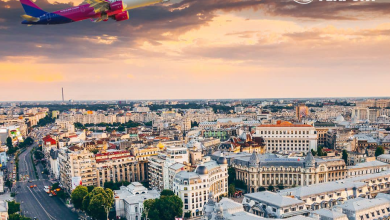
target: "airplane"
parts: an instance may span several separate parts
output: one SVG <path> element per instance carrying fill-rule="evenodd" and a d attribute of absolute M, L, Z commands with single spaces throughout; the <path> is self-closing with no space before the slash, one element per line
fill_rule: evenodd
<path fill-rule="evenodd" d="M 106 21 L 111 18 L 117 21 L 129 20 L 129 15 L 128 10 L 163 2 L 167 2 L 170 0 L 86 0 L 78 6 L 52 12 L 46 12 L 39 7 L 30 0 L 20 0 L 26 14 L 21 16 L 24 19 L 21 23 L 29 26 L 34 25 L 49 25 L 64 24 L 83 20 L 90 19 L 94 22 Z"/>

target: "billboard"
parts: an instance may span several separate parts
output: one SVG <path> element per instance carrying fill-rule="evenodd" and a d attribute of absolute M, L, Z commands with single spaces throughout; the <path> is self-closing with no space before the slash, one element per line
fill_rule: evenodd
<path fill-rule="evenodd" d="M 82 181 L 80 176 L 75 176 L 77 177 L 72 177 L 72 190 L 74 190 L 77 186 L 82 185 Z"/>

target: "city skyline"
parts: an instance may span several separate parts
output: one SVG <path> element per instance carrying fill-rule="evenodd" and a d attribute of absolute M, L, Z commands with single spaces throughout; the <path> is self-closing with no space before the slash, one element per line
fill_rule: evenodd
<path fill-rule="evenodd" d="M 195 0 L 173 1 L 167 4 L 157 5 L 130 11 L 130 20 L 116 23 L 92 23 L 88 21 L 62 26 L 27 27 L 17 24 L 23 11 L 18 0 L 7 1 L 0 0 L 0 47 L 4 48 L 0 53 L 0 97 L 1 101 L 24 100 L 57 100 L 60 96 L 56 89 L 66 87 L 66 99 L 84 100 L 137 99 L 201 99 L 262 97 L 266 98 L 323 97 L 388 96 L 390 90 L 386 84 L 389 80 L 387 56 L 389 58 L 390 28 L 387 14 L 390 10 L 390 3 L 385 1 L 365 2 L 314 2 L 307 5 L 301 5 L 289 0 L 284 1 L 258 0 L 247 1 L 229 0 L 217 0 L 207 1 Z M 37 4 L 49 11 L 75 5 L 79 2 L 37 0 Z"/>

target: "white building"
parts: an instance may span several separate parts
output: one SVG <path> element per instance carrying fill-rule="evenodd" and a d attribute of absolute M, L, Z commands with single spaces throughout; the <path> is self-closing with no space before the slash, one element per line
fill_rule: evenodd
<path fill-rule="evenodd" d="M 265 140 L 268 152 L 278 151 L 297 152 L 307 152 L 311 150 L 317 150 L 317 135 L 315 127 L 310 125 L 302 124 L 293 124 L 287 121 L 281 122 L 280 121 L 274 125 L 261 125 L 256 127 L 256 133 L 252 136 L 257 137 L 261 137 Z"/>
<path fill-rule="evenodd" d="M 217 198 L 221 195 L 226 195 L 228 191 L 228 182 L 227 161 L 225 158 L 221 157 L 216 161 L 210 159 L 210 157 L 205 157 L 204 160 L 205 162 L 196 168 L 195 172 L 182 171 L 176 174 L 173 184 L 173 189 L 174 193 L 182 199 L 184 207 L 183 208 L 183 213 L 191 212 L 191 216 L 203 216 L 203 208 L 207 201 L 209 193 L 213 194 L 214 198 Z"/>
<path fill-rule="evenodd" d="M 58 150 L 56 150 L 52 149 L 50 152 L 50 158 L 49 156 L 50 166 L 50 170 L 55 179 L 59 179 L 60 175 L 60 169 L 58 157 Z"/>
<path fill-rule="evenodd" d="M 161 191 L 164 189 L 172 189 L 172 178 L 170 178 L 169 172 L 171 166 L 178 163 L 181 164 L 189 164 L 189 155 L 187 147 L 176 147 L 172 146 L 170 147 L 166 147 L 165 152 L 161 153 L 155 157 L 150 157 L 149 162 L 149 169 L 148 174 L 149 178 L 150 186 L 155 188 Z"/>
<path fill-rule="evenodd" d="M 134 182 L 126 187 L 122 186 L 119 190 L 114 190 L 115 196 L 114 194 L 115 200 L 115 206 L 117 219 L 122 218 L 129 220 L 141 220 L 142 215 L 144 207 L 143 206 L 143 202 L 148 199 L 155 199 L 160 197 L 160 194 L 155 190 L 149 190 L 142 185 L 142 184 L 138 182 Z"/>
<path fill-rule="evenodd" d="M 383 162 L 375 160 L 376 161 L 371 161 L 367 162 L 359 163 L 353 166 L 349 166 L 347 167 L 348 171 L 347 177 L 352 177 L 365 175 L 367 174 L 380 173 L 380 172 L 388 170 L 390 168 L 390 164 Z"/>
<path fill-rule="evenodd" d="M 245 211 L 254 214 L 258 216 L 269 218 L 285 218 L 305 214 L 310 212 L 306 207 L 305 202 L 301 200 L 287 196 L 283 196 L 279 194 L 267 191 L 259 192 L 247 194 L 244 195 L 243 204 Z"/>

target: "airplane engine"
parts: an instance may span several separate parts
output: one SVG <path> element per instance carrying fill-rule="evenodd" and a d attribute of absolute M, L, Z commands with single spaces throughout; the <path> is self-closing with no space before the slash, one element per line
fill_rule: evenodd
<path fill-rule="evenodd" d="M 127 11 L 123 11 L 125 12 L 121 12 L 115 15 L 114 19 L 117 21 L 122 21 L 127 20 L 129 19 L 129 15 Z"/>
<path fill-rule="evenodd" d="M 120 10 L 121 11 L 126 8 L 126 5 L 122 2 L 124 1 L 117 1 L 110 4 L 110 11 L 116 11 Z"/>

